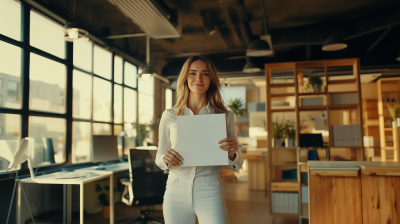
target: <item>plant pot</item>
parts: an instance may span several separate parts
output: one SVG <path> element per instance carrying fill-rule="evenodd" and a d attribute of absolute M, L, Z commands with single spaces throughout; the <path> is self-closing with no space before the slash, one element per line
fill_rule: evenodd
<path fill-rule="evenodd" d="M 317 84 L 313 84 L 312 87 L 313 85 L 314 92 L 321 92 L 321 85 Z"/>
<path fill-rule="evenodd" d="M 295 147 L 295 139 L 287 138 L 286 137 L 285 142 L 286 147 Z"/>
<path fill-rule="evenodd" d="M 282 144 L 282 140 L 280 139 L 274 139 L 273 142 L 274 143 L 273 147 L 277 148 L 282 146 L 281 142 Z"/>
<path fill-rule="evenodd" d="M 103 206 L 102 209 L 103 218 L 110 218 L 110 206 Z"/>

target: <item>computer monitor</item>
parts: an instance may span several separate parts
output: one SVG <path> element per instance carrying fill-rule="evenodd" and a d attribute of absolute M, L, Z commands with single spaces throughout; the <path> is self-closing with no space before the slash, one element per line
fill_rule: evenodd
<path fill-rule="evenodd" d="M 300 147 L 310 147 L 315 148 L 322 147 L 324 146 L 323 141 L 322 134 L 301 134 L 299 135 Z"/>
<path fill-rule="evenodd" d="M 118 152 L 118 145 L 117 136 L 101 135 L 93 135 L 92 138 L 92 162 L 96 163 L 98 162 L 102 162 L 104 163 L 108 161 L 117 160 L 119 159 Z"/>

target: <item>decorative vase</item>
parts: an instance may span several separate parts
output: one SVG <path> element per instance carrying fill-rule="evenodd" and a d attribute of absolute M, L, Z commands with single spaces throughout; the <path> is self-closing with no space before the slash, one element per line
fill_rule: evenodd
<path fill-rule="evenodd" d="M 110 206 L 103 206 L 102 209 L 103 218 L 110 218 Z"/>
<path fill-rule="evenodd" d="M 321 92 L 321 85 L 317 84 L 313 84 L 312 87 L 313 85 L 314 92 Z"/>
<path fill-rule="evenodd" d="M 295 139 L 287 138 L 285 140 L 285 146 L 288 147 L 295 147 Z"/>
<path fill-rule="evenodd" d="M 392 121 L 391 128 L 396 128 L 396 121 Z"/>
<path fill-rule="evenodd" d="M 282 142 L 280 138 L 278 139 L 274 139 L 274 146 L 273 147 L 277 148 L 282 146 L 281 142 Z"/>
<path fill-rule="evenodd" d="M 397 118 L 396 120 L 397 126 L 400 126 L 400 118 Z"/>

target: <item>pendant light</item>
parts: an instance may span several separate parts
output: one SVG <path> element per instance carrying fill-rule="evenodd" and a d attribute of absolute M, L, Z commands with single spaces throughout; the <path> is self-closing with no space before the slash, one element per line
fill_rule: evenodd
<path fill-rule="evenodd" d="M 399 53 L 397 58 L 395 59 L 400 62 L 400 53 Z"/>
<path fill-rule="evenodd" d="M 254 40 L 250 45 L 247 51 L 246 50 L 246 55 L 250 57 L 255 57 L 268 56 L 273 54 L 273 52 L 268 42 L 264 40 L 258 39 L 256 40 Z M 263 25 L 264 35 L 268 35 L 267 21 L 265 11 L 264 0 L 260 0 L 261 2 L 261 7 L 263 18 Z"/>
<path fill-rule="evenodd" d="M 323 51 L 336 51 L 341 50 L 347 48 L 348 45 L 340 38 L 337 36 L 329 36 L 325 41 L 322 48 Z"/>
<path fill-rule="evenodd" d="M 64 26 L 65 38 L 66 41 L 71 42 L 72 42 L 77 39 L 83 39 L 87 40 L 90 39 L 86 36 L 88 36 L 88 31 L 87 31 L 82 28 L 76 23 L 75 24 L 76 5 L 76 0 L 74 0 L 73 20 L 73 22 Z"/>
<path fill-rule="evenodd" d="M 254 62 L 253 63 L 249 57 L 245 58 L 247 59 L 247 64 L 244 66 L 243 71 L 243 72 L 248 73 L 255 73 L 261 71 L 261 67 L 260 69 Z"/>
<path fill-rule="evenodd" d="M 153 73 L 153 72 L 150 68 L 150 37 L 148 36 L 146 36 L 146 66 L 143 66 L 139 75 L 138 74 L 138 78 L 144 80 L 148 80 L 152 77 Z"/>

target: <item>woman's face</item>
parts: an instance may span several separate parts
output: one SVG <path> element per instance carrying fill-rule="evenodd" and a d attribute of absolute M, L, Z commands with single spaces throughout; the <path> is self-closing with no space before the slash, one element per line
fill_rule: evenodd
<path fill-rule="evenodd" d="M 189 74 L 187 80 L 188 86 L 191 92 L 197 93 L 200 94 L 205 93 L 208 89 L 210 85 L 211 79 L 207 64 L 203 61 L 201 60 L 197 60 L 193 62 L 192 63 L 189 68 Z"/>

